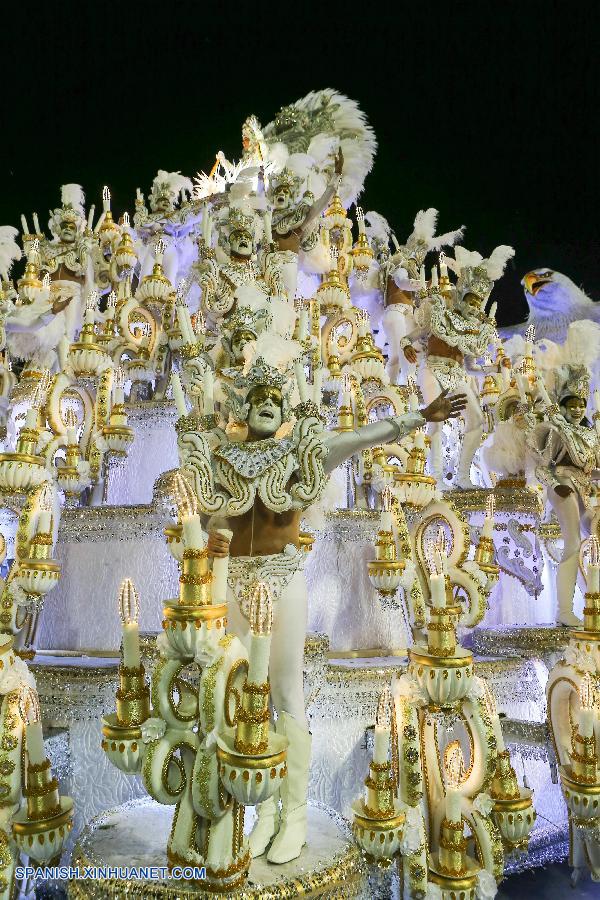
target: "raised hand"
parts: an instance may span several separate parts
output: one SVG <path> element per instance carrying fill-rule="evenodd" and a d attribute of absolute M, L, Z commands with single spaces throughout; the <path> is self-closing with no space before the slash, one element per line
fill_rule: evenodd
<path fill-rule="evenodd" d="M 467 397 L 463 394 L 457 394 L 447 398 L 448 389 L 444 389 L 435 400 L 421 411 L 421 415 L 429 422 L 442 422 L 449 418 L 457 418 L 467 405 Z"/>

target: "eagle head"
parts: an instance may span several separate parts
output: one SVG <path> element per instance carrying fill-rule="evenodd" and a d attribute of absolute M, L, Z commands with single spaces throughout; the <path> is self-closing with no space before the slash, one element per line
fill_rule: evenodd
<path fill-rule="evenodd" d="M 524 289 L 526 299 L 531 313 L 543 315 L 548 315 L 556 313 L 565 314 L 572 307 L 591 302 L 589 298 L 580 290 L 570 278 L 549 268 L 539 268 L 526 273 L 521 282 Z"/>

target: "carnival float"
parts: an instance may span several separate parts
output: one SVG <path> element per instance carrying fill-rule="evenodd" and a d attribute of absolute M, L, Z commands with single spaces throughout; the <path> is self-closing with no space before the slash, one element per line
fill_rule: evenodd
<path fill-rule="evenodd" d="M 55 884 L 70 897 L 389 897 L 490 900 L 510 874 L 568 857 L 574 874 L 600 880 L 600 558 L 597 481 L 600 465 L 599 329 L 591 302 L 567 277 L 546 268 L 527 273 L 522 281 L 531 310 L 528 322 L 503 331 L 495 323 L 511 246 L 474 251 L 463 226 L 438 235 L 438 210 L 418 210 L 410 226 L 365 209 L 376 138 L 357 103 L 328 88 L 283 108 L 265 128 L 251 115 L 243 125 L 241 158 L 230 161 L 220 149 L 208 174 L 159 171 L 146 196 L 139 187 L 130 199 L 111 197 L 110 172 L 96 212 L 79 185 L 65 184 L 45 229 L 33 211 L 0 230 L 0 488 L 3 547 L 0 652 L 2 711 L 0 743 L 0 898 L 34 889 L 14 876 L 20 858 L 35 868 L 64 861 L 102 874 Z M 132 880 L 124 869 L 160 868 L 159 880 Z"/>

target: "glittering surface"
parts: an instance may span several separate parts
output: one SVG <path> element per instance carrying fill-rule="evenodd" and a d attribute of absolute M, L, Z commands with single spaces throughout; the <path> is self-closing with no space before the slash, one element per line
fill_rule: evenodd
<path fill-rule="evenodd" d="M 247 886 L 227 894 L 233 900 L 272 900 L 305 895 L 334 898 L 369 897 L 362 860 L 357 847 L 353 844 L 347 825 L 336 814 L 317 805 L 310 804 L 308 812 L 308 835 L 307 844 L 298 858 L 284 865 L 268 865 L 265 856 L 252 861 Z M 166 866 L 166 847 L 173 814 L 172 809 L 145 799 L 132 802 L 107 812 L 90 823 L 81 836 L 73 858 L 78 864 L 126 866 L 139 865 Z M 181 882 L 128 883 L 116 882 L 102 884 L 83 880 L 70 888 L 70 895 L 77 898 L 124 897 L 212 897 L 201 889 Z"/>

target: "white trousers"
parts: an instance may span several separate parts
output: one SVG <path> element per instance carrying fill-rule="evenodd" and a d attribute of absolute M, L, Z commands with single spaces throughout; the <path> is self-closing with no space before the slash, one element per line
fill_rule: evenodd
<path fill-rule="evenodd" d="M 303 680 L 304 650 L 307 626 L 307 590 L 304 572 L 298 569 L 273 603 L 273 620 L 269 667 L 272 703 L 278 714 L 284 712 L 293 717 L 299 724 L 304 723 L 308 729 L 305 710 Z M 236 635 L 250 652 L 251 635 L 249 623 L 232 591 L 228 587 L 228 631 Z"/>

